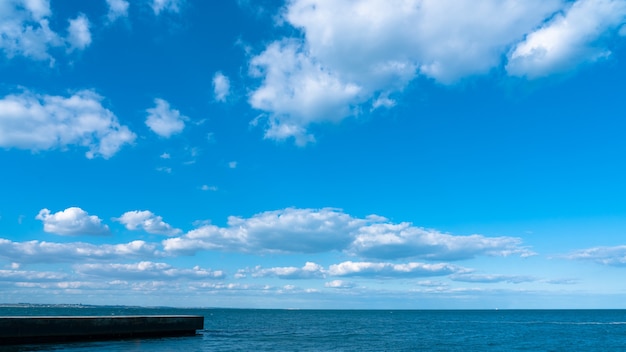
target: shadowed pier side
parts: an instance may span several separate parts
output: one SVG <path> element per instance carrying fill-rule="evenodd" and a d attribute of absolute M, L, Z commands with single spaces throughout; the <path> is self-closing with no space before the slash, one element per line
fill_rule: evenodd
<path fill-rule="evenodd" d="M 146 315 L 144 316 L 18 316 L 0 317 L 0 344 L 18 344 L 48 342 L 59 342 L 89 340 L 101 340 L 142 337 L 156 337 L 193 335 L 204 327 L 204 317 L 193 315 Z"/>

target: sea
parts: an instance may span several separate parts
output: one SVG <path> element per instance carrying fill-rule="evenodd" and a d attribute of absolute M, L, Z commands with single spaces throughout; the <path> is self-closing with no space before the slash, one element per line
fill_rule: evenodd
<path fill-rule="evenodd" d="M 21 315 L 108 315 L 188 314 L 205 316 L 205 326 L 194 336 L 48 344 L 39 344 L 12 346 L 0 346 L 0 351 L 170 351 L 345 351 L 528 351 L 626 351 L 626 310 L 306 310 L 158 308 L 68 305 L 0 305 L 0 316 Z"/>

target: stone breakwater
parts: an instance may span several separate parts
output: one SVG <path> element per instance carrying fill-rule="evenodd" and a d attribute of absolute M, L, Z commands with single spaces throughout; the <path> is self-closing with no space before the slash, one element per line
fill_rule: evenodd
<path fill-rule="evenodd" d="M 199 315 L 147 315 L 143 316 L 12 316 L 0 317 L 0 344 L 18 344 L 48 342 L 62 342 L 86 340 L 102 340 L 145 337 L 156 337 L 194 335 L 196 331 L 204 328 L 204 317 Z"/>

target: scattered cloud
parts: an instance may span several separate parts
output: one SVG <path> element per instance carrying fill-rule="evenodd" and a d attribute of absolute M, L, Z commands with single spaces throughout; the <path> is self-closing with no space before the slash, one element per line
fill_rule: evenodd
<path fill-rule="evenodd" d="M 151 6 L 155 15 L 158 15 L 164 12 L 179 13 L 185 1 L 186 0 L 152 0 Z"/>
<path fill-rule="evenodd" d="M 87 158 L 93 158 L 99 156 L 108 159 L 120 150 L 123 145 L 132 143 L 137 136 L 126 127 L 120 124 L 115 115 L 109 110 L 103 107 L 102 102 L 103 98 L 91 90 L 82 90 L 69 97 L 42 95 L 27 92 L 17 95 L 9 95 L 0 99 L 0 147 L 24 149 L 35 151 L 47 150 L 59 148 L 63 150 L 72 145 L 88 147 Z"/>
<path fill-rule="evenodd" d="M 468 272 L 468 269 L 445 263 L 437 263 L 433 264 L 412 262 L 408 263 L 366 262 L 357 262 L 348 261 L 337 264 L 330 265 L 327 269 L 313 262 L 308 262 L 302 267 L 285 267 L 263 268 L 260 266 L 239 270 L 237 274 L 238 279 L 250 276 L 255 278 L 262 277 L 274 277 L 282 279 L 312 279 L 332 277 L 359 277 L 383 279 L 392 278 L 414 278 L 436 276 L 447 276 L 453 274 Z"/>
<path fill-rule="evenodd" d="M 243 269 L 238 271 L 237 276 L 239 278 L 247 277 L 249 275 L 255 278 L 262 277 L 275 277 L 283 279 L 300 279 L 325 278 L 325 271 L 322 266 L 312 262 L 307 262 L 302 268 L 292 267 L 286 267 L 264 268 L 258 266 L 252 269 Z"/>
<path fill-rule="evenodd" d="M 364 99 L 359 96 L 361 87 L 353 83 L 345 83 L 331 70 L 326 69 L 318 62 L 309 56 L 297 40 L 285 40 L 280 42 L 276 42 L 267 47 L 264 52 L 253 58 L 250 64 L 250 72 L 253 77 L 262 78 L 264 83 L 250 94 L 249 103 L 253 108 L 269 112 L 268 124 L 265 133 L 265 138 L 278 140 L 283 140 L 293 137 L 298 145 L 302 146 L 315 141 L 314 136 L 306 132 L 307 127 L 314 122 L 324 122 L 339 121 L 346 116 L 356 114 L 351 105 Z"/>
<path fill-rule="evenodd" d="M 622 0 L 579 0 L 568 4 L 566 8 L 542 27 L 528 34 L 525 39 L 516 46 L 509 56 L 509 61 L 506 67 L 509 74 L 533 78 L 568 71 L 583 63 L 593 62 L 608 57 L 611 53 L 601 40 L 608 33 L 617 33 L 626 20 L 626 2 Z"/>
<path fill-rule="evenodd" d="M 221 102 L 225 102 L 230 93 L 230 82 L 229 78 L 224 75 L 224 74 L 220 72 L 216 72 L 213 78 L 213 85 L 215 100 Z"/>
<path fill-rule="evenodd" d="M 110 22 L 113 22 L 118 19 L 123 17 L 127 17 L 128 15 L 129 2 L 126 0 L 106 0 L 109 9 L 108 12 L 107 17 Z"/>
<path fill-rule="evenodd" d="M 168 153 L 165 152 L 159 156 L 162 159 L 170 159 L 171 157 L 172 156 Z"/>
<path fill-rule="evenodd" d="M 480 235 L 458 236 L 442 233 L 438 231 L 416 227 L 409 223 L 405 222 L 400 224 L 386 223 L 375 223 L 360 227 L 348 251 L 361 257 L 381 259 L 390 259 L 416 257 L 434 260 L 456 260 L 469 259 L 478 255 L 497 256 L 519 255 L 523 257 L 531 256 L 536 254 L 527 248 L 522 246 L 521 239 L 512 237 L 488 237 Z"/>
<path fill-rule="evenodd" d="M 315 209 L 304 209 L 288 208 L 282 210 L 265 212 L 255 215 L 250 218 L 228 217 L 228 227 L 206 224 L 181 236 L 164 240 L 163 245 L 166 251 L 174 253 L 192 253 L 202 250 L 221 250 L 248 253 L 318 253 L 332 251 L 342 251 L 352 255 L 365 258 L 384 259 L 421 258 L 432 260 L 457 260 L 468 259 L 478 256 L 499 256 L 518 255 L 523 257 L 535 254 L 521 244 L 521 239 L 512 237 L 488 237 L 480 235 L 456 236 L 416 227 L 409 223 L 394 224 L 379 216 L 373 215 L 362 219 L 353 217 L 340 210 L 331 208 Z"/>
<path fill-rule="evenodd" d="M 148 261 L 141 261 L 141 262 L 129 264 L 93 263 L 75 265 L 75 269 L 78 273 L 87 275 L 120 280 L 187 280 L 223 279 L 226 275 L 221 271 L 214 271 L 196 266 L 191 269 L 183 269 L 175 268 L 168 264 Z"/>
<path fill-rule="evenodd" d="M 391 7 L 385 0 L 363 0 L 344 2 L 321 0 L 295 0 L 287 2 L 279 22 L 299 29 L 303 35 L 271 42 L 258 54 L 250 59 L 249 74 L 261 82 L 249 95 L 249 105 L 265 113 L 265 138 L 277 140 L 294 139 L 297 146 L 316 141 L 308 128 L 314 124 L 340 121 L 348 117 L 357 116 L 369 105 L 370 109 L 391 108 L 397 104 L 392 95 L 400 94 L 411 81 L 421 76 L 443 84 L 452 84 L 467 77 L 484 74 L 504 67 L 508 75 L 535 78 L 572 70 L 581 65 L 608 57 L 611 53 L 604 41 L 606 37 L 623 35 L 626 21 L 626 2 L 622 0 L 583 0 L 573 1 L 551 0 L 534 0 L 521 2 L 516 0 L 482 0 L 478 2 L 460 2 L 452 0 L 408 0 Z"/>
<path fill-rule="evenodd" d="M 444 263 L 429 264 L 423 263 L 414 263 L 398 264 L 388 263 L 366 262 L 356 262 L 348 261 L 342 263 L 330 266 L 328 272 L 331 276 L 371 277 L 384 278 L 413 277 L 444 276 L 457 272 L 467 270 L 456 266 Z"/>
<path fill-rule="evenodd" d="M 41 220 L 44 224 L 44 230 L 45 232 L 71 236 L 90 235 L 106 235 L 110 233 L 108 226 L 103 224 L 100 218 L 94 215 L 90 215 L 79 207 L 71 207 L 53 214 L 47 209 L 42 209 L 36 217 L 36 219 Z"/>
<path fill-rule="evenodd" d="M 123 259 L 142 258 L 141 259 L 159 257 L 156 245 L 137 240 L 128 243 L 120 244 L 111 244 L 97 245 L 79 242 L 61 243 L 56 243 L 36 240 L 23 242 L 15 242 L 8 239 L 4 239 L 0 238 L 0 257 L 4 258 L 14 263 L 49 263 L 70 262 Z"/>
<path fill-rule="evenodd" d="M 39 282 L 46 281 L 58 281 L 63 280 L 67 278 L 67 274 L 53 272 L 43 271 L 34 271 L 12 270 L 0 270 L 0 281 L 5 282 L 26 282 L 35 281 Z"/>
<path fill-rule="evenodd" d="M 355 287 L 357 286 L 353 283 L 341 280 L 335 280 L 327 282 L 323 285 L 327 288 L 342 289 L 350 289 Z"/>
<path fill-rule="evenodd" d="M 351 240 L 350 234 L 352 230 L 360 220 L 352 218 L 348 215 L 337 210 L 328 208 L 319 210 L 290 208 L 285 210 L 263 212 L 247 219 L 233 216 L 228 218 L 228 227 L 223 228 L 213 225 L 207 225 L 191 231 L 181 237 L 167 239 L 163 243 L 165 250 L 173 252 L 194 252 L 200 250 L 222 250 L 244 252 L 286 253 L 313 253 L 330 251 L 345 247 Z"/>
<path fill-rule="evenodd" d="M 217 191 L 218 189 L 219 188 L 215 186 L 203 185 L 201 186 L 201 190 L 206 191 Z"/>
<path fill-rule="evenodd" d="M 148 115 L 145 123 L 153 132 L 164 138 L 168 138 L 175 134 L 182 132 L 185 126 L 185 121 L 188 120 L 188 117 L 181 115 L 179 111 L 171 108 L 168 102 L 162 99 L 156 98 L 154 101 L 156 105 L 154 108 L 147 109 Z"/>
<path fill-rule="evenodd" d="M 15 56 L 22 56 L 37 60 L 49 60 L 52 65 L 54 61 L 49 52 L 50 48 L 64 45 L 63 39 L 49 27 L 49 18 L 52 14 L 48 0 L 33 0 L 24 2 L 6 1 L 0 2 L 0 48 L 9 59 Z"/>
<path fill-rule="evenodd" d="M 535 0 L 522 2 L 515 0 L 483 0 L 479 2 L 460 2 L 453 0 L 407 0 L 392 6 L 385 0 L 362 0 L 345 2 L 322 0 L 294 0 L 287 3 L 280 21 L 299 29 L 303 35 L 271 42 L 261 53 L 250 59 L 250 76 L 260 79 L 261 83 L 249 96 L 249 102 L 252 107 L 267 113 L 265 138 L 280 140 L 293 138 L 299 146 L 316 140 L 307 130 L 311 124 L 341 121 L 345 118 L 358 115 L 364 105 L 369 105 L 373 108 L 391 107 L 395 104 L 390 95 L 401 93 L 410 82 L 420 75 L 444 84 L 454 83 L 465 77 L 486 73 L 500 65 L 503 57 L 512 45 L 519 41 L 563 6 L 562 0 Z"/>
<path fill-rule="evenodd" d="M 69 20 L 68 35 L 67 40 L 70 46 L 68 50 L 72 51 L 76 49 L 82 50 L 91 44 L 92 39 L 91 34 L 89 29 L 90 23 L 86 16 L 84 14 L 80 14 L 77 18 Z"/>
<path fill-rule="evenodd" d="M 621 246 L 605 247 L 595 247 L 576 251 L 564 256 L 566 259 L 591 261 L 599 264 L 613 266 L 626 266 L 626 245 L 619 245 Z"/>
<path fill-rule="evenodd" d="M 126 228 L 130 230 L 136 230 L 141 229 L 151 234 L 159 234 L 171 236 L 176 235 L 182 232 L 180 229 L 173 228 L 172 226 L 164 222 L 161 216 L 157 216 L 150 211 L 144 210 L 146 211 L 129 211 L 125 213 L 119 218 L 115 220 L 125 225 Z"/>

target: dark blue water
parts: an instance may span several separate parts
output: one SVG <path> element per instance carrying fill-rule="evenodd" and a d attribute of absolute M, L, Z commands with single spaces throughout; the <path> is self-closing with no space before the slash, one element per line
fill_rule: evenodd
<path fill-rule="evenodd" d="M 151 339 L 135 339 L 116 341 L 0 347 L 0 351 L 207 351 L 626 351 L 626 310 L 478 310 L 410 311 L 360 310 L 341 311 L 335 310 L 261 310 L 139 308 L 117 307 L 51 307 L 0 307 L 0 315 L 123 315 L 146 314 L 197 314 L 205 316 L 205 329 L 190 337 Z"/>

